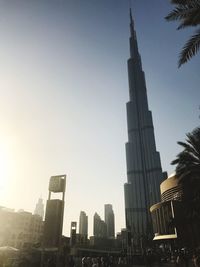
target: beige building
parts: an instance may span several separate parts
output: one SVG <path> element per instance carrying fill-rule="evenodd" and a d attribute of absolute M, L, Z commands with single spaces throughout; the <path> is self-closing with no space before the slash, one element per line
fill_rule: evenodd
<path fill-rule="evenodd" d="M 184 218 L 182 198 L 183 198 L 183 193 L 182 186 L 178 182 L 178 180 L 175 175 L 171 175 L 171 176 L 161 183 L 160 187 L 161 193 L 161 202 L 155 204 L 150 208 L 153 224 L 154 236 L 154 240 L 165 240 L 181 238 L 183 230 L 180 223 Z"/>
<path fill-rule="evenodd" d="M 0 246 L 11 246 L 17 248 L 23 248 L 23 247 L 32 245 L 40 243 L 43 233 L 43 222 L 41 217 L 37 215 L 33 215 L 32 213 L 24 211 L 20 211 L 16 212 L 14 210 L 5 208 L 4 207 L 0 207 Z"/>

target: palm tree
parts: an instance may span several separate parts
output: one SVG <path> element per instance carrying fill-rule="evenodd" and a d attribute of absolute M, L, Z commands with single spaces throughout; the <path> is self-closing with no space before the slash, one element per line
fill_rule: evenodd
<path fill-rule="evenodd" d="M 176 176 L 178 180 L 179 184 L 181 184 L 183 189 L 183 200 L 187 222 L 185 223 L 190 225 L 192 230 L 192 234 L 191 234 L 193 245 L 199 245 L 200 243 L 199 237 L 200 231 L 199 232 L 200 216 L 200 128 L 198 127 L 193 130 L 192 132 L 187 134 L 186 142 L 178 142 L 178 144 L 182 146 L 183 150 L 177 156 L 177 158 L 171 163 L 176 165 Z"/>
<path fill-rule="evenodd" d="M 192 177 L 192 179 L 198 179 L 200 182 L 200 127 L 196 127 L 191 133 L 186 134 L 187 138 L 186 143 L 182 142 L 178 142 L 179 146 L 180 145 L 184 148 L 183 151 L 178 154 L 177 157 L 171 164 L 176 165 L 177 163 L 176 172 L 176 176 L 182 181 L 188 178 L 188 177 Z"/>
<path fill-rule="evenodd" d="M 183 29 L 190 26 L 194 27 L 200 25 L 200 0 L 171 0 L 171 3 L 175 5 L 175 8 L 166 16 L 166 20 L 169 21 L 176 21 L 176 20 L 180 21 L 180 24 L 177 29 Z M 178 67 L 190 60 L 197 53 L 200 48 L 200 28 L 198 28 L 195 34 L 192 36 L 190 38 L 183 47 L 179 57 Z"/>

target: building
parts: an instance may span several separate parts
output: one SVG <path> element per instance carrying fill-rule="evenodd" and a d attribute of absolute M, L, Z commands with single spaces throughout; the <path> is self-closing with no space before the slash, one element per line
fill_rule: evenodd
<path fill-rule="evenodd" d="M 107 227 L 106 223 L 102 220 L 101 220 L 100 216 L 96 213 L 94 214 L 94 218 L 93 231 L 94 237 L 106 238 L 107 236 Z"/>
<path fill-rule="evenodd" d="M 112 207 L 112 205 L 110 204 L 105 204 L 104 208 L 105 214 L 104 212 L 105 216 L 105 222 L 107 226 L 107 237 L 110 238 L 114 238 L 115 236 L 115 226 L 114 213 Z"/>
<path fill-rule="evenodd" d="M 70 235 L 70 245 L 73 246 L 76 244 L 77 240 L 77 222 L 71 222 Z"/>
<path fill-rule="evenodd" d="M 185 184 L 183 185 L 179 179 L 173 174 L 160 184 L 161 194 L 161 202 L 156 203 L 150 208 L 153 224 L 154 236 L 153 240 L 158 241 L 171 243 L 171 240 L 178 248 L 187 247 L 198 247 L 200 243 L 199 213 L 193 211 L 194 203 L 188 200 L 188 195 L 190 192 Z"/>
<path fill-rule="evenodd" d="M 152 118 L 152 114 L 148 107 L 148 103 L 145 79 L 145 76 L 142 67 L 141 59 L 138 48 L 136 33 L 134 27 L 134 22 L 130 10 L 130 57 L 128 61 L 129 94 L 129 101 L 127 105 L 128 142 L 126 144 L 127 181 L 124 186 L 125 202 L 126 228 L 131 232 L 131 242 L 134 248 L 141 247 L 141 239 L 149 239 L 152 234 L 152 224 L 149 209 L 152 205 L 160 200 L 160 193 L 159 186 L 164 177 L 162 171 L 159 152 L 157 152 L 155 143 L 154 130 Z"/>
<path fill-rule="evenodd" d="M 182 201 L 183 197 L 183 190 L 182 186 L 178 182 L 178 180 L 175 175 L 170 175 L 166 180 L 162 182 L 160 186 L 161 192 L 161 202 L 156 203 L 150 208 L 153 224 L 154 236 L 154 240 L 175 240 L 180 239 L 178 240 L 185 243 L 184 239 L 189 240 L 189 234 L 187 234 L 188 229 L 185 226 L 183 222 L 185 221 L 184 206 Z"/>
<path fill-rule="evenodd" d="M 89 247 L 92 248 L 96 248 L 96 250 L 102 250 L 102 249 L 110 251 L 115 249 L 116 245 L 115 247 L 116 240 L 114 239 L 109 239 L 105 237 L 103 237 L 91 236 L 89 242 Z"/>
<path fill-rule="evenodd" d="M 38 246 L 41 242 L 43 233 L 43 222 L 41 217 L 37 215 L 33 215 L 32 213 L 24 211 L 15 212 L 14 210 L 1 207 L 0 210 L 0 246 L 9 246 L 14 247 L 19 249 L 36 245 Z"/>
<path fill-rule="evenodd" d="M 129 234 L 127 230 L 128 229 L 121 229 L 121 232 L 117 233 L 116 237 L 117 247 L 119 247 L 120 248 L 122 253 L 126 255 L 127 253 L 127 248 L 128 248 L 130 244 L 128 243 L 129 241 Z"/>
<path fill-rule="evenodd" d="M 79 233 L 81 237 L 82 240 L 83 238 L 83 242 L 85 240 L 86 242 L 88 235 L 88 217 L 84 211 L 82 211 L 80 212 L 79 223 Z"/>
<path fill-rule="evenodd" d="M 50 178 L 49 187 L 49 196 L 47 201 L 46 208 L 44 227 L 44 232 L 43 247 L 50 248 L 58 248 L 60 245 L 61 241 L 63 224 L 64 208 L 65 189 L 66 183 L 66 175 L 60 175 L 58 176 L 53 176 Z M 51 199 L 51 194 L 54 193 L 62 193 L 62 199 Z"/>
<path fill-rule="evenodd" d="M 44 206 L 43 199 L 41 198 L 39 198 L 38 203 L 36 205 L 34 213 L 35 215 L 39 215 L 43 220 L 44 214 Z"/>

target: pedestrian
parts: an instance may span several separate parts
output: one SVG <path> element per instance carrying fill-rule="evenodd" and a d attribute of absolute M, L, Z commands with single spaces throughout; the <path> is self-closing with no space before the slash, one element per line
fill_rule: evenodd
<path fill-rule="evenodd" d="M 86 256 L 85 258 L 84 256 L 82 259 L 82 267 L 88 267 L 87 260 Z"/>
<path fill-rule="evenodd" d="M 70 256 L 69 259 L 69 267 L 75 267 L 75 262 L 73 256 Z"/>
<path fill-rule="evenodd" d="M 146 259 L 146 266 L 148 267 L 152 267 L 153 265 L 153 256 L 151 251 L 150 250 L 147 252 Z"/>
<path fill-rule="evenodd" d="M 56 264 L 55 259 L 52 255 L 48 260 L 47 263 L 47 267 L 56 267 Z"/>
<path fill-rule="evenodd" d="M 181 252 L 180 255 L 179 253 L 176 259 L 176 266 L 179 267 L 177 266 L 184 267 L 185 263 L 184 258 Z"/>
<path fill-rule="evenodd" d="M 192 258 L 193 263 L 195 267 L 200 267 L 200 256 L 196 254 L 194 254 Z"/>
<path fill-rule="evenodd" d="M 92 267 L 99 267 L 98 260 L 96 258 L 92 258 Z"/>
<path fill-rule="evenodd" d="M 100 260 L 101 264 L 100 262 L 101 266 L 102 267 L 106 267 L 106 265 L 104 257 L 101 257 Z"/>

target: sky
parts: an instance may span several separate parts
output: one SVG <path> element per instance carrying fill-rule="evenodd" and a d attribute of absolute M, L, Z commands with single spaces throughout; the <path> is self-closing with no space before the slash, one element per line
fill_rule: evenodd
<path fill-rule="evenodd" d="M 127 181 L 126 172 L 125 145 L 127 141 L 126 104 L 129 100 L 128 91 L 127 60 L 129 56 L 129 13 L 130 1 L 126 0 L 0 0 L 0 200 L 0 206 L 33 212 L 37 201 L 40 196 L 46 201 L 48 194 L 48 183 L 51 175 L 67 174 L 64 223 L 63 233 L 69 235 L 71 221 L 78 221 L 81 209 L 89 216 L 89 234 L 92 235 L 93 216 L 96 211 L 104 220 L 104 204 L 109 203 L 113 205 L 116 224 L 116 232 L 125 227 L 123 185 Z M 181 149 L 176 142 L 185 140 L 185 134 L 199 125 L 200 106 L 200 94 L 199 55 L 179 69 L 177 67 L 178 55 L 183 44 L 194 30 L 176 31 L 177 24 L 166 22 L 164 18 L 172 8 L 170 1 L 150 0 L 136 0 L 131 2 L 143 67 L 145 72 L 149 105 L 153 118 L 157 149 L 160 153 L 163 170 L 171 174 L 175 168 L 170 164 Z"/>

